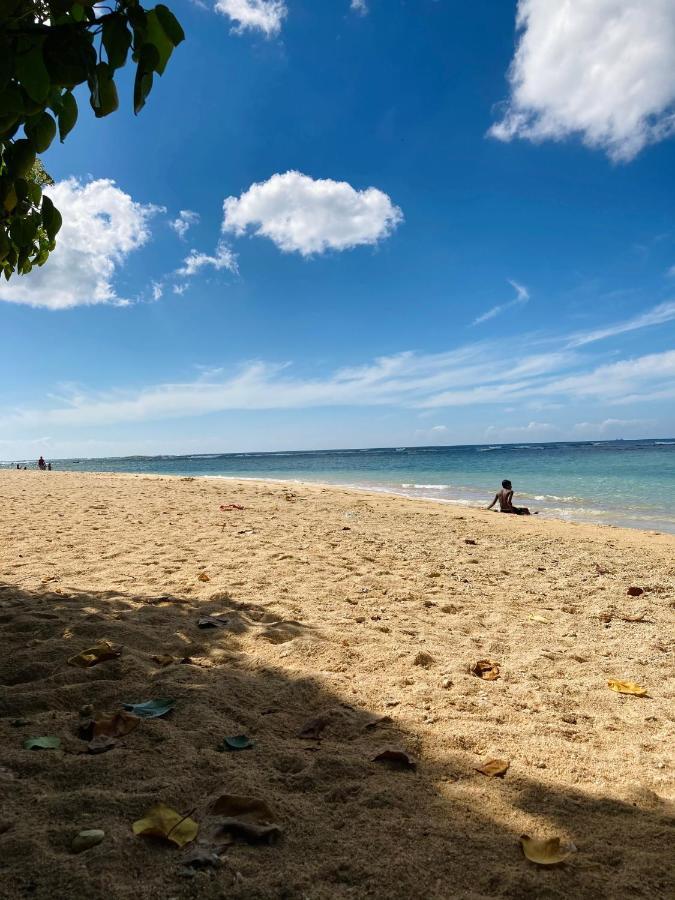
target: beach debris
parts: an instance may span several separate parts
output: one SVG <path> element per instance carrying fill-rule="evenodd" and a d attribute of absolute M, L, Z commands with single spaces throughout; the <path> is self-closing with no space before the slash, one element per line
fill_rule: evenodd
<path fill-rule="evenodd" d="M 441 683 L 441 687 L 445 689 L 450 689 L 453 685 L 453 681 L 451 677 L 447 676 L 442 679 Z"/>
<path fill-rule="evenodd" d="M 79 832 L 73 839 L 71 843 L 71 850 L 75 853 L 80 853 L 89 849 L 97 845 L 103 841 L 105 837 L 105 832 L 100 829 L 87 829 Z"/>
<path fill-rule="evenodd" d="M 464 543 L 468 545 L 476 545 L 477 543 L 478 542 L 474 539 L 470 538 L 464 538 Z"/>
<path fill-rule="evenodd" d="M 298 733 L 298 736 L 303 739 L 314 740 L 320 739 L 322 733 L 331 722 L 331 716 L 324 714 L 306 721 Z"/>
<path fill-rule="evenodd" d="M 644 589 L 640 587 L 636 586 L 630 586 L 627 591 L 627 595 L 632 597 L 636 597 L 640 596 L 644 593 Z"/>
<path fill-rule="evenodd" d="M 605 567 L 600 564 L 596 564 L 595 567 L 596 573 L 599 575 L 603 575 L 612 574 L 611 570 Z"/>
<path fill-rule="evenodd" d="M 151 659 L 155 662 L 161 667 L 165 667 L 171 664 L 175 661 L 173 656 L 169 655 L 163 655 L 152 655 Z"/>
<path fill-rule="evenodd" d="M 415 655 L 413 662 L 414 665 L 423 667 L 428 668 L 434 665 L 436 661 L 432 655 L 425 651 L 420 651 Z"/>
<path fill-rule="evenodd" d="M 500 678 L 500 669 L 497 663 L 488 659 L 482 659 L 473 664 L 469 670 L 471 674 L 484 680 L 495 680 Z"/>
<path fill-rule="evenodd" d="M 228 504 L 221 504 L 219 507 L 221 511 L 228 511 L 235 510 L 242 511 L 244 510 L 244 506 L 234 503 Z"/>
<path fill-rule="evenodd" d="M 216 749 L 221 752 L 232 751 L 237 751 L 252 748 L 254 744 L 247 735 L 241 734 L 239 735 L 225 736 L 221 743 Z"/>
<path fill-rule="evenodd" d="M 201 869 L 220 866 L 222 862 L 218 854 L 220 848 L 200 842 L 191 846 L 182 859 L 182 865 L 192 869 Z"/>
<path fill-rule="evenodd" d="M 392 717 L 388 715 L 382 715 L 380 716 L 376 716 L 367 721 L 364 725 L 364 729 L 371 730 L 381 725 L 389 725 L 393 723 Z"/>
<path fill-rule="evenodd" d="M 162 838 L 175 844 L 181 848 L 195 839 L 199 831 L 199 825 L 187 815 L 182 815 L 164 804 L 160 803 L 148 810 L 143 818 L 134 822 L 132 826 L 133 833 L 138 836 L 150 836 Z"/>
<path fill-rule="evenodd" d="M 282 834 L 282 827 L 274 822 L 275 816 L 268 804 L 263 800 L 253 797 L 224 794 L 215 800 L 211 806 L 210 812 L 215 815 L 224 817 L 217 823 L 218 831 L 227 835 L 234 839 L 238 837 L 243 839 L 250 843 L 257 843 L 261 842 L 272 843 Z"/>
<path fill-rule="evenodd" d="M 198 580 L 202 582 L 208 582 L 211 580 L 210 579 L 209 575 L 205 572 L 200 572 L 198 576 Z"/>
<path fill-rule="evenodd" d="M 415 770 L 417 765 L 415 760 L 406 752 L 399 748 L 385 748 L 373 757 L 373 761 L 384 763 L 389 767 L 394 769 L 409 770 Z"/>
<path fill-rule="evenodd" d="M 175 706 L 175 700 L 171 699 L 155 699 L 136 704 L 123 703 L 123 708 L 140 719 L 162 717 L 171 712 Z"/>
<path fill-rule="evenodd" d="M 231 620 L 223 617 L 215 616 L 204 616 L 199 618 L 197 623 L 198 627 L 203 629 L 210 628 L 222 628 L 231 625 Z"/>
<path fill-rule="evenodd" d="M 105 735 L 101 735 L 94 738 L 87 744 L 87 752 L 93 755 L 106 752 L 114 748 L 116 744 L 116 740 L 113 738 Z"/>
<path fill-rule="evenodd" d="M 31 750 L 45 750 L 60 749 L 61 745 L 61 742 L 59 738 L 52 736 L 46 736 L 40 737 L 29 738 L 24 741 L 24 749 Z"/>
<path fill-rule="evenodd" d="M 91 719 L 81 724 L 79 730 L 79 736 L 82 740 L 91 741 L 100 737 L 115 738 L 122 737 L 136 728 L 140 722 L 140 718 L 127 712 L 121 711 L 110 717 L 96 720 Z"/>
<path fill-rule="evenodd" d="M 102 640 L 92 647 L 84 650 L 67 660 L 68 664 L 86 668 L 96 665 L 101 662 L 117 658 L 121 655 L 122 649 L 122 645 L 115 644 L 106 640 Z"/>
<path fill-rule="evenodd" d="M 571 854 L 576 851 L 576 847 L 572 844 L 566 845 L 562 845 L 559 837 L 542 840 L 532 838 L 525 834 L 520 837 L 521 847 L 526 858 L 531 861 L 539 865 L 553 865 L 561 863 L 568 859 Z"/>
<path fill-rule="evenodd" d="M 607 683 L 609 688 L 615 692 L 643 697 L 647 696 L 647 690 L 636 683 L 614 679 L 610 679 Z"/>
<path fill-rule="evenodd" d="M 622 621 L 630 623 L 637 623 L 644 622 L 647 614 L 647 610 L 637 614 L 631 615 L 620 615 L 619 617 Z"/>
<path fill-rule="evenodd" d="M 538 614 L 533 614 L 527 617 L 532 621 L 541 624 L 551 624 L 549 620 L 542 616 Z"/>
<path fill-rule="evenodd" d="M 504 777 L 510 766 L 510 761 L 496 758 L 487 761 L 480 766 L 474 767 L 476 771 L 486 776 L 493 777 Z"/>

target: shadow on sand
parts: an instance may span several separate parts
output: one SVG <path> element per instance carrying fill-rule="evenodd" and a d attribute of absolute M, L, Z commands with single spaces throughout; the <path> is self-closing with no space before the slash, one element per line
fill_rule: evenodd
<path fill-rule="evenodd" d="M 293 676 L 292 647 L 322 638 L 299 622 L 280 621 L 267 609 L 219 595 L 204 603 L 181 597 L 151 597 L 116 593 L 30 592 L 0 584 L 0 785 L 3 801 L 0 822 L 0 897 L 69 900 L 204 898 L 276 898 L 318 900 L 338 898 L 568 898 L 669 897 L 674 893 L 668 872 L 673 823 L 660 800 L 646 794 L 627 804 L 568 789 L 554 790 L 514 766 L 504 780 L 483 778 L 472 770 L 475 758 L 441 750 L 431 758 L 421 752 L 420 736 L 397 727 L 395 709 L 366 709 L 330 689 L 326 672 L 311 678 Z M 130 825 L 158 800 L 186 813 L 222 791 L 265 798 L 285 832 L 275 846 L 232 845 L 219 868 L 191 873 L 182 868 L 180 850 L 132 836 Z M 114 712 L 122 702 L 138 702 L 155 697 L 175 697 L 177 707 L 169 718 L 146 721 L 108 753 L 88 755 L 77 734 L 80 708 L 90 706 L 99 714 Z M 535 867 L 523 858 L 504 807 L 537 816 L 544 835 L 572 836 L 579 850 L 567 864 L 548 868 Z M 65 664 L 67 657 L 102 638 L 125 644 L 121 658 L 85 670 Z M 379 749 L 400 746 L 419 758 L 416 771 L 396 771 L 372 760 Z M 79 856 L 69 852 L 72 835 L 84 828 L 104 828 L 105 842 Z M 277 667 L 261 666 L 247 649 L 253 640 L 279 644 Z M 255 741 L 253 750 L 222 754 L 215 749 L 225 735 L 245 732 Z M 25 737 L 54 734 L 63 740 L 60 751 L 32 752 L 22 749 Z M 325 715 L 330 722 L 315 741 L 298 737 L 306 720 Z M 482 803 L 468 802 L 463 785 L 482 778 Z M 230 623 L 224 628 L 199 629 L 197 619 L 218 614 Z M 151 659 L 157 653 L 191 660 L 162 668 Z M 373 718 L 388 714 L 393 721 L 373 724 Z"/>

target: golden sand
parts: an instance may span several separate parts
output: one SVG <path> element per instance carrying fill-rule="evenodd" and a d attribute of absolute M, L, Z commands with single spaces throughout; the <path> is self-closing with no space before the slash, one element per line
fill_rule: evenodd
<path fill-rule="evenodd" d="M 336 488 L 203 479 L 4 471 L 0 473 L 0 897 L 48 900 L 271 898 L 318 900 L 337 898 L 672 898 L 674 665 L 675 539 L 670 536 L 522 518 Z M 275 844 L 231 843 L 217 868 L 185 868 L 185 849 L 132 834 L 132 825 L 159 801 L 202 825 L 201 840 L 209 839 L 208 803 L 225 792 L 265 800 L 284 833 Z M 144 721 L 107 752 L 91 755 L 78 735 L 79 717 L 114 715 L 123 703 L 169 697 L 177 702 L 169 717 Z M 526 860 L 518 840 L 522 833 L 576 846 L 564 863 L 546 868 Z M 87 669 L 66 662 L 101 639 L 124 645 L 120 656 Z M 81 829 L 104 829 L 103 842 L 77 855 L 70 846 Z M 416 769 L 397 767 L 373 758 L 386 748 L 405 752 Z M 217 752 L 224 736 L 245 734 L 255 746 L 238 752 Z M 61 738 L 61 750 L 25 750 L 24 740 L 41 735 Z M 644 686 L 647 698 L 610 691 L 611 678 Z M 475 770 L 493 758 L 510 763 L 504 777 L 488 777 Z M 469 671 L 481 659 L 498 678 L 483 680 Z M 227 619 L 225 628 L 199 629 L 204 615 Z M 177 662 L 162 667 L 152 656 L 173 656 Z"/>

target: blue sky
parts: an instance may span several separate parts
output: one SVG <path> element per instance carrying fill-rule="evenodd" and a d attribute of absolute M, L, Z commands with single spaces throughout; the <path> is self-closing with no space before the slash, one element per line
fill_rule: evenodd
<path fill-rule="evenodd" d="M 83 96 L 78 127 L 44 157 L 65 222 L 58 247 L 45 268 L 0 286 L 0 458 L 198 452 L 665 436 L 675 435 L 675 119 L 675 9 L 669 0 L 569 0 L 565 20 L 549 0 L 474 4 L 437 0 L 220 0 L 171 2 L 187 34 L 139 117 L 132 116 L 130 75 L 121 78 L 119 112 L 95 121 Z"/>

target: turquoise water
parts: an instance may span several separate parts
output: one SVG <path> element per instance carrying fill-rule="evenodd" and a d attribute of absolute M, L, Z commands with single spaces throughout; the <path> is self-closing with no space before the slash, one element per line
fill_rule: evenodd
<path fill-rule="evenodd" d="M 486 506 L 505 477 L 512 481 L 516 494 L 515 502 L 539 511 L 542 516 L 585 522 L 603 523 L 675 533 L 675 439 L 660 440 L 377 449 L 362 450 L 139 457 L 55 461 L 55 468 L 77 471 L 121 472 L 286 480 L 348 485 L 469 506 Z"/>

